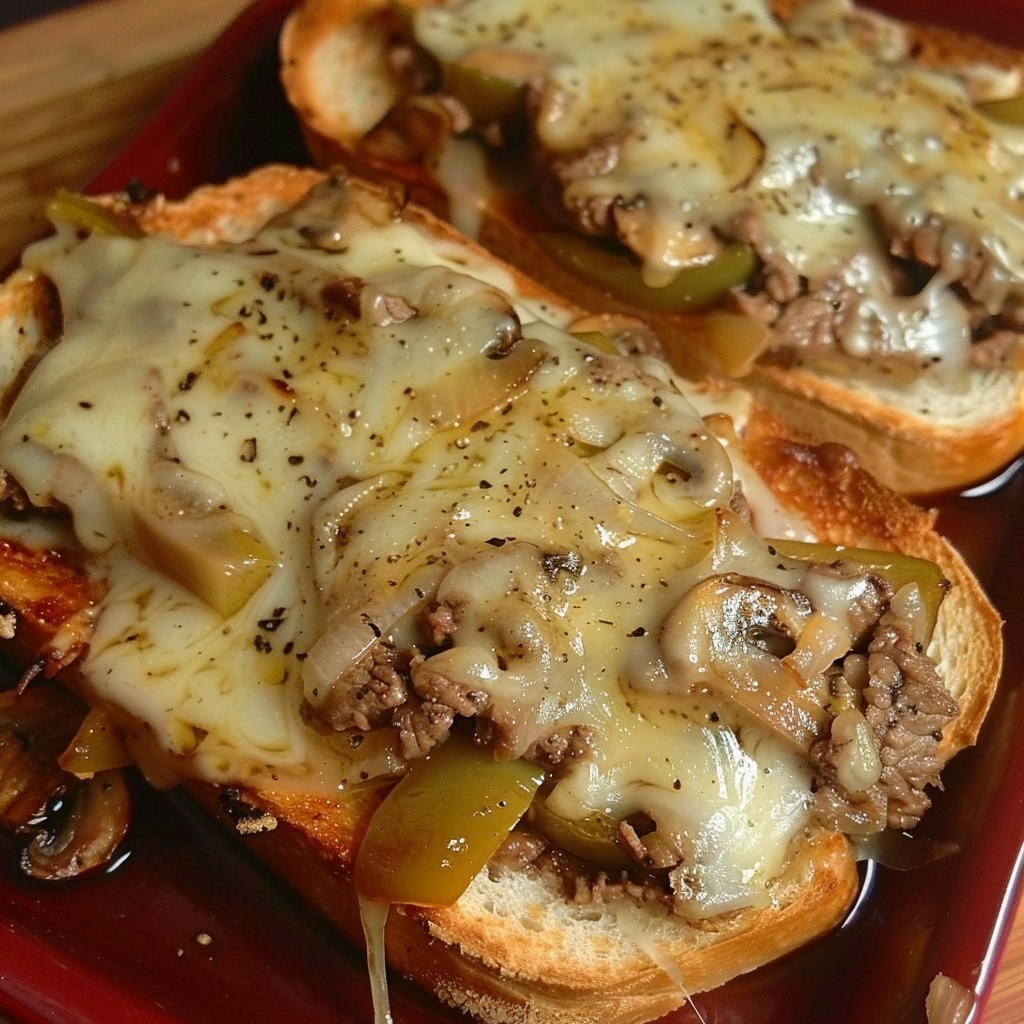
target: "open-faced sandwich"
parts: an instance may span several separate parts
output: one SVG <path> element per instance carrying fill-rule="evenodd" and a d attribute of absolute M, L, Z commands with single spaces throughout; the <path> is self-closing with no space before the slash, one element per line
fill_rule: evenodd
<path fill-rule="evenodd" d="M 947 759 L 976 738 L 1000 670 L 1000 622 L 960 557 L 934 530 L 932 517 L 874 482 L 840 446 L 809 447 L 741 390 L 683 383 L 658 356 L 655 339 L 631 317 L 583 314 L 384 187 L 272 166 L 178 202 L 60 196 L 51 207 L 56 233 L 32 247 L 0 295 L 3 502 L 0 582 L 6 657 L 21 683 L 5 695 L 14 711 L 56 681 L 90 712 L 68 741 L 62 767 L 106 781 L 125 751 L 155 785 L 182 784 L 349 937 L 366 939 L 383 1018 L 386 963 L 482 1021 L 642 1022 L 822 935 L 841 921 L 858 889 L 857 842 L 919 821 Z M 25 862 L 66 875 L 82 866 L 36 824 Z M 92 846 L 65 834 L 59 844 L 97 860 L 121 833 L 97 827 L 106 785 L 89 815 Z"/>
<path fill-rule="evenodd" d="M 1024 219 L 1024 142 L 1021 55 L 959 34 L 900 24 L 841 0 L 681 3 L 650 0 L 304 0 L 282 35 L 283 81 L 318 162 L 364 169 L 408 183 L 419 198 L 503 256 L 588 308 L 637 312 L 652 322 L 677 370 L 743 376 L 760 399 L 825 439 L 845 442 L 880 479 L 904 493 L 934 493 L 981 480 L 1015 459 L 1024 447 Z"/>

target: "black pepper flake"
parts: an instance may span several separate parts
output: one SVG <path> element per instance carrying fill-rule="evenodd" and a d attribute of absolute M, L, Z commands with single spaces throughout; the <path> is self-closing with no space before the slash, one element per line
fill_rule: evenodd
<path fill-rule="evenodd" d="M 480 489 L 484 490 L 492 488 L 493 486 L 489 481 L 485 480 L 480 480 L 479 485 Z"/>
<path fill-rule="evenodd" d="M 511 538 L 491 537 L 484 543 L 497 548 L 503 547 Z"/>
<path fill-rule="evenodd" d="M 259 653 L 266 654 L 271 652 L 273 648 L 269 640 L 261 634 L 257 634 L 254 640 L 254 647 Z"/>
<path fill-rule="evenodd" d="M 304 456 L 300 455 L 290 455 L 287 460 L 289 464 L 294 466 L 301 465 L 304 461 Z"/>
<path fill-rule="evenodd" d="M 243 440 L 242 451 L 240 457 L 241 461 L 247 463 L 253 463 L 257 457 L 257 440 L 254 436 Z"/>
<path fill-rule="evenodd" d="M 633 630 L 629 633 L 627 635 L 631 637 L 642 637 L 647 635 L 647 630 L 644 626 L 640 626 Z"/>
<path fill-rule="evenodd" d="M 83 400 L 78 403 L 79 407 L 86 410 L 93 408 L 93 404 L 91 401 Z"/>
<path fill-rule="evenodd" d="M 178 389 L 181 391 L 190 391 L 198 379 L 199 375 L 196 371 L 191 371 L 178 383 Z"/>
<path fill-rule="evenodd" d="M 279 278 L 277 274 L 270 272 L 264 272 L 260 277 L 259 282 L 260 286 L 264 291 L 269 292 L 273 291 L 277 286 L 279 282 Z"/>

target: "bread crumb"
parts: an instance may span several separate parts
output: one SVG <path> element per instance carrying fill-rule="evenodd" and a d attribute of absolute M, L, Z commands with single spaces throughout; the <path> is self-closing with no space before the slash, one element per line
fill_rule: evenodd
<path fill-rule="evenodd" d="M 235 821 L 236 830 L 242 835 L 252 835 L 272 831 L 277 828 L 278 822 L 275 816 L 269 813 L 242 816 Z"/>

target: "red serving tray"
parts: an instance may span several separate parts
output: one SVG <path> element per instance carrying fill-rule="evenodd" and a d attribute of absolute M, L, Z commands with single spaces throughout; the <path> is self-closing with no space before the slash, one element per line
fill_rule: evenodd
<path fill-rule="evenodd" d="M 123 861 L 106 874 L 70 883 L 33 883 L 0 855 L 0 1012 L 17 1024 L 185 1024 L 189 1022 L 236 1024 L 369 1024 L 373 1013 L 361 954 L 347 946 L 234 842 L 229 842 L 181 799 L 138 786 L 133 829 Z M 1015 904 L 1024 838 L 1024 593 L 1019 582 L 1024 572 L 1024 475 L 1018 470 L 986 490 L 940 502 L 941 525 L 961 547 L 1006 618 L 1007 669 L 978 746 L 959 756 L 945 773 L 946 786 L 919 830 L 915 849 L 928 852 L 930 843 L 955 843 L 960 852 L 907 872 L 866 865 L 862 897 L 842 928 L 793 956 L 704 995 L 668 1019 L 678 1024 L 925 1024 L 924 996 L 934 975 L 944 972 L 978 993 L 978 1022 Z M 259 0 L 229 27 L 145 129 L 93 182 L 94 191 L 118 190 L 132 180 L 175 196 L 268 161 L 306 161 L 299 133 L 277 84 L 276 33 L 295 0 Z M 953 0 L 886 0 L 878 5 L 893 13 L 976 31 L 1024 47 L 1024 0 L 977 0 L 968 7 Z M 464 1021 L 396 978 L 393 1010 L 396 1024 Z"/>

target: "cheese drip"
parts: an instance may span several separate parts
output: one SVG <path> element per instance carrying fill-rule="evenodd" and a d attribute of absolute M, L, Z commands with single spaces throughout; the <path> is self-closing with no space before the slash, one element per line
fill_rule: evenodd
<path fill-rule="evenodd" d="M 505 272 L 409 223 L 342 220 L 328 192 L 287 219 L 270 224 L 247 243 L 194 248 L 167 240 L 59 236 L 32 249 L 28 263 L 55 282 L 64 314 L 65 337 L 36 367 L 0 432 L 0 461 L 37 504 L 61 503 L 110 584 L 82 672 L 94 699 L 121 710 L 129 741 L 152 774 L 335 791 L 362 777 L 399 773 L 403 765 L 387 728 L 370 731 L 355 754 L 350 733 L 313 729 L 303 716 L 336 698 L 335 646 L 334 633 L 365 651 L 380 639 L 410 650 L 422 642 L 416 614 L 431 601 L 455 611 L 449 641 L 412 668 L 414 685 L 427 672 L 486 695 L 503 757 L 519 756 L 554 733 L 581 727 L 593 737 L 594 754 L 561 772 L 548 805 L 565 818 L 646 813 L 688 852 L 683 910 L 699 916 L 764 901 L 807 817 L 812 773 L 802 752 L 772 733 L 693 696 L 675 665 L 701 625 L 676 621 L 687 594 L 713 574 L 743 573 L 780 588 L 802 588 L 811 569 L 783 562 L 732 508 L 743 468 L 709 429 L 679 383 L 659 361 L 618 356 L 574 337 L 543 303 L 512 300 Z M 168 569 L 168 553 L 139 540 L 138 515 L 152 506 L 155 480 L 180 521 L 207 514 L 228 516 L 258 543 L 270 570 L 235 610 L 217 610 Z M 849 643 L 843 586 L 820 583 L 815 607 Z"/>
<path fill-rule="evenodd" d="M 966 82 L 916 65 L 902 31 L 893 23 L 837 0 L 812 1 L 783 26 L 762 0 L 721 3 L 663 1 L 570 3 L 559 0 L 467 0 L 416 9 L 417 40 L 441 61 L 502 71 L 519 67 L 536 96 L 531 126 L 549 163 L 573 166 L 560 184 L 563 204 L 570 210 L 594 209 L 594 218 L 611 217 L 616 235 L 642 259 L 648 283 L 657 287 L 685 267 L 712 260 L 724 237 L 751 237 L 765 259 L 784 262 L 809 281 L 811 292 L 851 289 L 864 295 L 858 316 L 840 332 L 850 356 L 911 355 L 920 366 L 938 362 L 949 375 L 965 367 L 970 334 L 965 316 L 943 286 L 962 279 L 974 298 L 993 314 L 1009 299 L 1024 299 L 1024 243 L 1022 193 L 1024 131 L 987 120 L 976 108 Z M 941 234 L 935 286 L 909 297 L 888 264 L 890 238 L 905 239 L 920 231 Z M 971 88 L 1006 94 L 1020 87 L 1016 76 L 969 76 Z"/>

